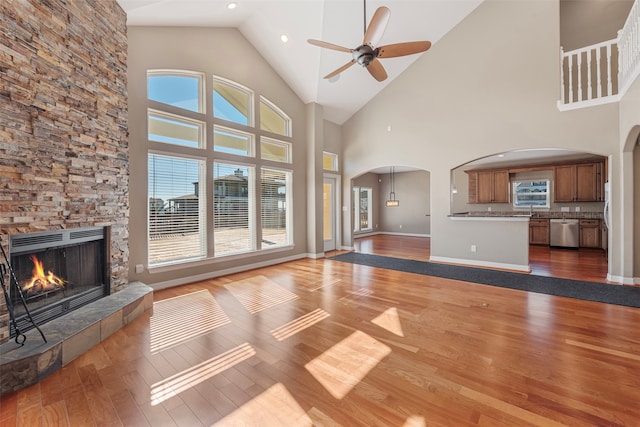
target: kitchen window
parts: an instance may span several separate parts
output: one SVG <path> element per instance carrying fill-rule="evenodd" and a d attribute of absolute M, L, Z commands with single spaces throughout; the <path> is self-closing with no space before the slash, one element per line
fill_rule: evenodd
<path fill-rule="evenodd" d="M 514 208 L 526 209 L 541 208 L 550 208 L 550 180 L 528 180 L 526 181 L 515 181 L 512 183 L 513 193 L 513 202 Z"/>

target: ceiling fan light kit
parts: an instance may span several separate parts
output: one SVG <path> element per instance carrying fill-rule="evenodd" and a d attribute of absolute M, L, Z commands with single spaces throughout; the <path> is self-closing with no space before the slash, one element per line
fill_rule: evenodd
<path fill-rule="evenodd" d="M 366 0 L 365 2 L 365 32 L 362 44 L 354 49 L 351 49 L 323 41 L 313 39 L 309 39 L 308 43 L 320 47 L 345 52 L 351 53 L 352 60 L 325 76 L 324 79 L 331 79 L 344 71 L 356 63 L 366 68 L 373 77 L 378 81 L 384 81 L 387 77 L 386 71 L 378 58 L 390 58 L 403 56 L 420 53 L 428 50 L 431 46 L 431 42 L 427 41 L 419 41 L 399 43 L 384 46 L 376 47 L 381 40 L 388 23 L 390 15 L 390 10 L 386 7 L 379 7 L 374 14 L 368 27 L 366 27 Z"/>

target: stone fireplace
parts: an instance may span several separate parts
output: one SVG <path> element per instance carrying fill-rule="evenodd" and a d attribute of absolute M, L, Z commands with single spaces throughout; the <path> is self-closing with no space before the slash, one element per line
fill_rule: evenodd
<path fill-rule="evenodd" d="M 29 318 L 28 313 L 38 326 L 110 294 L 108 227 L 86 227 L 76 229 L 34 233 L 25 233 L 10 236 L 9 249 L 11 264 L 16 280 L 10 280 L 9 294 L 18 330 L 23 333 L 34 327 Z M 10 323 L 10 338 L 17 336 L 14 325 Z"/>
<path fill-rule="evenodd" d="M 0 228 L 1 243 L 20 273 L 31 276 L 34 265 L 28 255 L 19 258 L 21 241 L 13 236 L 50 233 L 70 236 L 97 228 L 110 237 L 98 248 L 85 250 L 94 253 L 104 251 L 105 261 L 97 269 L 104 272 L 104 277 L 95 280 L 105 282 L 95 287 L 114 296 L 129 286 L 128 272 L 129 162 L 127 87 L 127 56 L 126 15 L 115 0 L 71 2 L 67 0 L 26 0 L 15 2 L 0 2 L 0 93 Z M 85 276 L 66 265 L 67 271 L 52 271 L 63 265 L 49 265 L 48 255 L 59 250 L 50 248 L 34 250 L 44 257 L 44 268 L 68 281 L 84 281 Z M 10 342 L 10 321 L 4 298 L 0 298 L 0 344 Z M 65 294 L 58 291 L 37 298 L 39 302 Z M 63 310 L 72 303 L 61 298 L 56 304 Z M 67 257 L 76 249 L 65 250 Z M 77 274 L 81 277 L 63 277 Z"/>

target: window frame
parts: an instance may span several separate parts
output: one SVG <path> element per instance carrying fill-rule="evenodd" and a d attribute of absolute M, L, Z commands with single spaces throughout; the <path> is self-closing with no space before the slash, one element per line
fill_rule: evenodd
<path fill-rule="evenodd" d="M 338 172 L 339 170 L 338 158 L 338 154 L 333 153 L 325 151 L 323 151 L 323 170 L 325 171 Z M 328 160 L 326 159 L 330 159 L 333 168 L 329 169 L 325 168 L 325 160 Z"/>
<path fill-rule="evenodd" d="M 179 109 L 191 113 L 195 113 L 206 114 L 206 104 L 205 77 L 205 73 L 187 70 L 167 69 L 153 69 L 151 70 L 147 70 L 147 83 L 146 87 L 147 95 L 147 100 L 156 103 L 169 106 L 169 107 Z M 196 111 L 180 107 L 173 104 L 168 104 L 161 101 L 153 100 L 149 98 L 149 91 L 148 80 L 150 76 L 155 77 L 182 77 L 197 78 L 198 82 L 198 110 Z"/>
<path fill-rule="evenodd" d="M 260 158 L 265 161 L 284 163 L 292 164 L 292 143 L 265 136 L 260 136 Z M 263 143 L 270 144 L 274 146 L 279 146 L 285 148 L 285 158 L 281 160 L 275 159 L 265 158 L 264 156 Z"/>
<path fill-rule="evenodd" d="M 285 208 L 285 242 L 273 246 L 269 246 L 268 249 L 274 249 L 276 248 L 289 246 L 293 244 L 292 232 L 293 220 L 292 212 L 293 212 L 292 194 L 293 188 L 293 171 L 286 169 L 268 166 L 264 165 L 260 170 L 259 184 L 261 188 L 260 193 L 260 214 L 261 228 L 260 237 L 261 243 L 260 245 L 261 249 L 267 249 L 263 246 L 264 238 L 263 210 L 264 196 L 262 189 L 263 183 L 263 174 L 265 171 L 280 172 L 285 174 L 285 196 L 284 200 Z"/>
<path fill-rule="evenodd" d="M 161 157 L 174 160 L 182 160 L 198 162 L 198 232 L 200 236 L 200 255 L 185 257 L 157 262 L 151 262 L 151 247 L 147 251 L 147 265 L 151 268 L 155 268 L 201 260 L 207 258 L 207 246 L 206 205 L 203 191 L 206 191 L 206 161 L 204 158 L 155 150 L 149 150 L 147 157 L 147 165 L 153 157 Z M 149 211 L 150 200 L 149 187 L 151 184 L 149 178 L 152 171 L 148 169 L 147 174 L 148 180 L 148 185 L 147 192 L 148 196 L 147 203 L 147 213 L 146 217 L 147 223 L 147 243 L 151 246 L 151 215 Z"/>
<path fill-rule="evenodd" d="M 255 157 L 256 150 L 255 145 L 255 134 L 226 126 L 220 125 L 214 123 L 212 135 L 213 139 L 212 147 L 214 152 L 247 157 Z M 237 153 L 233 153 L 221 150 L 216 150 L 216 130 L 231 134 L 235 134 L 240 136 L 244 136 L 248 137 L 248 148 L 246 154 Z"/>
<path fill-rule="evenodd" d="M 206 148 L 206 127 L 205 122 L 185 116 L 181 116 L 176 114 L 162 111 L 152 108 L 147 108 L 147 140 L 151 142 L 155 142 L 163 144 L 168 144 L 174 146 L 200 149 Z M 161 119 L 164 119 L 168 121 L 182 122 L 188 125 L 192 125 L 198 127 L 198 146 L 195 147 L 184 144 L 169 142 L 151 138 L 150 124 L 151 116 L 155 116 Z"/>
<path fill-rule="evenodd" d="M 512 204 L 514 209 L 524 210 L 525 209 L 549 209 L 551 202 L 551 179 L 520 179 L 511 181 L 512 193 Z M 519 203 L 523 195 L 545 195 L 545 203 L 541 205 L 523 202 Z M 528 187 L 537 187 L 536 183 L 544 183 L 546 184 L 546 191 L 540 191 L 518 192 L 519 184 L 528 184 Z"/>
<path fill-rule="evenodd" d="M 353 197 L 353 219 L 354 223 L 353 232 L 368 232 L 373 230 L 372 224 L 373 220 L 373 189 L 370 187 L 354 186 L 352 191 Z M 367 192 L 367 227 L 362 229 L 362 196 L 363 190 Z"/>
<path fill-rule="evenodd" d="M 260 123 L 258 127 L 260 130 L 284 137 L 292 137 L 292 123 L 290 117 L 284 113 L 284 111 L 278 107 L 264 96 L 260 95 L 259 100 L 259 110 L 261 105 L 264 105 L 272 111 L 278 116 L 282 118 L 284 123 L 285 132 L 286 133 L 282 134 L 275 132 L 270 131 L 263 127 L 262 117 L 260 117 Z"/>
<path fill-rule="evenodd" d="M 274 133 L 262 130 L 259 125 L 255 125 L 256 96 L 254 91 L 231 80 L 214 75 L 202 80 L 208 84 L 225 84 L 247 95 L 248 125 L 214 116 L 215 109 L 209 114 L 204 114 L 147 98 L 145 106 L 147 114 L 147 162 L 154 155 L 176 158 L 203 160 L 204 176 L 199 178 L 198 190 L 201 201 L 198 205 L 200 222 L 198 231 L 203 235 L 204 257 L 182 259 L 177 252 L 176 259 L 167 262 L 149 264 L 149 226 L 150 212 L 159 201 L 149 199 L 151 192 L 147 187 L 147 260 L 150 271 L 169 271 L 196 264 L 207 264 L 286 250 L 294 248 L 294 211 L 293 194 L 292 141 L 286 136 L 284 140 L 273 138 Z M 247 212 L 249 216 L 247 226 L 250 244 L 238 250 L 220 252 L 216 246 L 215 213 L 216 209 L 214 171 L 215 164 L 233 165 L 251 170 L 248 182 Z M 284 203 L 286 209 L 285 228 L 286 237 L 284 242 L 274 246 L 262 245 L 262 181 L 263 171 L 282 171 L 287 178 Z M 198 147 L 161 141 L 149 137 L 148 121 L 154 116 L 189 124 L 205 125 L 199 135 L 202 142 Z M 239 153 L 220 151 L 215 148 L 215 136 L 218 131 L 227 132 L 232 135 L 247 136 L 250 140 L 250 153 L 246 155 Z M 286 160 L 261 159 L 259 143 L 263 137 L 267 143 L 274 143 L 285 148 Z M 201 89 L 204 94 L 203 102 L 213 107 L 214 86 Z M 200 73 L 171 70 L 171 75 L 200 75 Z M 163 76 L 162 70 L 148 70 L 147 77 Z M 159 88 L 159 92 L 165 89 Z"/>
<path fill-rule="evenodd" d="M 231 80 L 215 75 L 213 77 L 211 92 L 212 106 L 212 116 L 214 120 L 220 120 L 232 125 L 241 126 L 248 128 L 256 128 L 255 123 L 255 109 L 254 105 L 255 101 L 255 93 L 249 88 Z M 245 124 L 222 118 L 216 116 L 216 110 L 214 96 L 215 88 L 216 84 L 219 84 L 227 86 L 247 95 L 247 124 Z"/>

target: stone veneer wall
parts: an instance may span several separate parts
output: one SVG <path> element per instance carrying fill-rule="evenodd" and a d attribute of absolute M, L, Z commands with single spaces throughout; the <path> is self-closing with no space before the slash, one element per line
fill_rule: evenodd
<path fill-rule="evenodd" d="M 6 252 L 9 234 L 91 226 L 110 226 L 112 292 L 128 284 L 128 228 L 129 206 L 128 190 L 127 59 L 126 15 L 115 0 L 27 0 L 7 1 L 0 1 L 0 140 L 0 232 Z M 0 296 L 0 343 L 8 341 L 8 315 L 4 299 Z"/>

